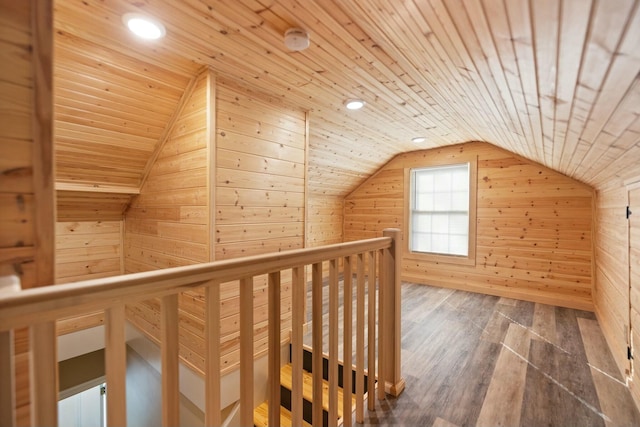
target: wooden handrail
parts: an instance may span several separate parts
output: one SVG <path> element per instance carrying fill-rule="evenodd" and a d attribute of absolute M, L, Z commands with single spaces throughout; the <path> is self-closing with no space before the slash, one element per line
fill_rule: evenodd
<path fill-rule="evenodd" d="M 377 398 L 383 398 L 386 390 L 397 396 L 405 385 L 400 376 L 400 281 L 400 230 L 391 229 L 379 238 L 235 259 L 25 290 L 0 296 L 0 334 L 10 334 L 17 328 L 30 327 L 32 339 L 32 382 L 39 384 L 32 400 L 33 422 L 38 425 L 57 425 L 57 373 L 55 320 L 100 310 L 105 312 L 105 363 L 107 383 L 107 421 L 109 425 L 126 425 L 126 381 L 125 304 L 161 297 L 162 406 L 163 426 L 175 425 L 179 421 L 178 376 L 178 293 L 196 287 L 203 287 L 205 296 L 205 424 L 220 425 L 220 284 L 239 280 L 240 320 L 240 372 L 241 394 L 239 404 L 240 421 L 244 426 L 253 424 L 253 392 L 245 392 L 253 387 L 254 349 L 253 289 L 255 276 L 268 275 L 269 299 L 269 389 L 271 395 L 269 425 L 279 426 L 278 402 L 280 375 L 280 303 L 281 271 L 291 269 L 292 275 L 292 416 L 296 425 L 302 422 L 302 327 L 305 293 L 304 267 L 312 268 L 313 360 L 313 424 L 321 424 L 323 416 L 322 378 L 323 354 L 323 262 L 329 263 L 329 371 L 330 395 L 328 399 L 329 425 L 338 425 L 339 406 L 348 411 L 342 414 L 345 426 L 351 425 L 351 374 L 344 384 L 348 388 L 343 402 L 338 400 L 338 338 L 339 264 L 343 261 L 343 292 L 345 304 L 344 321 L 345 356 L 342 364 L 346 368 L 351 366 L 351 326 L 356 327 L 356 421 L 362 422 L 365 397 L 370 410 L 376 408 L 374 388 L 378 387 Z M 363 379 L 365 357 L 368 363 L 366 392 Z M 355 320 L 352 311 L 354 285 L 357 307 Z"/>
<path fill-rule="evenodd" d="M 391 246 L 391 239 L 387 237 L 371 239 L 274 253 L 152 271 L 29 289 L 2 297 L 0 301 L 0 331 L 28 326 L 36 322 L 51 321 L 104 309 L 108 303 L 126 302 L 130 303 L 162 296 L 200 286 L 206 282 L 222 283 L 249 276 L 253 277 L 302 265 L 308 265 L 332 258 L 345 256 L 366 251 L 387 248 Z"/>

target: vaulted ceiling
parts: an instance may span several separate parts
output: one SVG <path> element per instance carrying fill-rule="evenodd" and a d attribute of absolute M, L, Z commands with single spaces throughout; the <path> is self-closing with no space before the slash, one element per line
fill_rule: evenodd
<path fill-rule="evenodd" d="M 57 0 L 55 4 L 55 80 L 57 181 L 138 189 L 156 147 L 189 82 L 205 65 L 243 85 L 271 94 L 275 100 L 310 111 L 309 175 L 311 192 L 343 196 L 397 153 L 475 140 L 488 141 L 599 188 L 640 174 L 640 0 L 162 0 Z M 137 40 L 125 30 L 121 17 L 125 12 L 140 12 L 162 20 L 168 32 L 165 38 L 152 42 Z M 311 46 L 302 52 L 291 52 L 283 45 L 283 34 L 290 27 L 301 27 L 310 33 Z M 368 102 L 362 111 L 346 111 L 344 100 L 358 97 Z M 420 145 L 410 142 L 413 136 L 427 137 Z"/>

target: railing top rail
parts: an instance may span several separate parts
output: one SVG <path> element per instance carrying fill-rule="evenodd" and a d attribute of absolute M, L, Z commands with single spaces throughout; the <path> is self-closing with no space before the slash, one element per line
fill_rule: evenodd
<path fill-rule="evenodd" d="M 376 238 L 312 248 L 307 248 L 186 266 L 84 281 L 24 290 L 10 295 L 0 297 L 0 331 L 87 313 L 104 309 L 123 302 L 132 302 L 184 291 L 202 285 L 207 282 L 220 283 L 316 263 L 369 251 L 390 248 L 392 239 L 389 237 Z"/>

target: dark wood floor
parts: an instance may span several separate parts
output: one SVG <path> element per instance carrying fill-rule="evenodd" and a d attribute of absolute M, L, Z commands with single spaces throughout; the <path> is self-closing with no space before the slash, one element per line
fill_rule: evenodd
<path fill-rule="evenodd" d="M 614 363 L 594 314 L 589 312 L 414 284 L 402 284 L 402 370 L 407 389 L 397 398 L 388 397 L 376 411 L 365 413 L 365 425 L 465 426 L 640 426 L 640 416 Z"/>

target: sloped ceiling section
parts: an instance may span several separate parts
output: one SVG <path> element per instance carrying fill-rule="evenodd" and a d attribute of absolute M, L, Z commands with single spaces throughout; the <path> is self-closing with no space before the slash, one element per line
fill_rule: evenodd
<path fill-rule="evenodd" d="M 271 94 L 281 101 L 310 111 L 309 179 L 311 192 L 343 196 L 397 153 L 473 140 L 485 140 L 597 187 L 640 174 L 640 8 L 638 0 L 357 0 L 112 0 L 58 0 L 56 4 L 56 86 L 58 179 L 70 181 L 82 180 L 135 186 L 188 80 L 204 65 L 229 78 Z M 127 12 L 143 12 L 164 22 L 168 36 L 156 42 L 139 42 L 126 33 L 120 17 Z M 283 34 L 289 27 L 302 27 L 311 34 L 311 47 L 301 52 L 289 52 L 283 44 Z M 346 111 L 343 104 L 347 98 L 362 98 L 368 103 L 362 111 Z M 122 96 L 120 90 L 126 87 L 135 90 L 136 96 Z M 427 137 L 421 145 L 410 142 L 415 135 Z M 78 154 L 86 154 L 86 161 L 75 164 Z"/>

